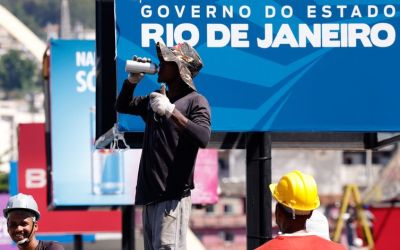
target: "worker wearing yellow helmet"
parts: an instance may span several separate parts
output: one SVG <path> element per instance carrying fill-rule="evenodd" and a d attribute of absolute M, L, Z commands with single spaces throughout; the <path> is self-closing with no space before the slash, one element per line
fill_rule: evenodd
<path fill-rule="evenodd" d="M 322 249 L 327 250 L 339 250 L 346 249 L 342 245 L 328 240 L 306 231 L 306 222 L 311 216 L 313 211 L 320 206 L 320 202 L 316 182 L 312 176 L 304 174 L 297 169 L 284 175 L 277 184 L 270 184 L 270 189 L 273 197 L 277 202 L 275 212 L 276 222 L 280 230 L 280 235 L 259 247 L 255 250 L 265 250 L 286 249 L 297 250 L 299 249 L 318 250 Z"/>

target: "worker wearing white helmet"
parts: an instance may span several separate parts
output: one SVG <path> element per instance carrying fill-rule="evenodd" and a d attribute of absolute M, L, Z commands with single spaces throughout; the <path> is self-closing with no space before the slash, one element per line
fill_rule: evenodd
<path fill-rule="evenodd" d="M 38 229 L 38 225 L 37 223 L 40 218 L 40 214 L 37 203 L 31 195 L 27 195 L 20 193 L 14 196 L 10 197 L 6 206 L 3 210 L 4 217 L 7 219 L 7 226 L 8 232 L 11 238 L 17 245 L 19 249 L 24 250 L 64 250 L 64 247 L 61 245 L 52 241 L 41 241 L 36 239 L 36 233 Z"/>
<path fill-rule="evenodd" d="M 316 182 L 312 176 L 304 174 L 297 169 L 283 176 L 277 184 L 271 184 L 269 187 L 272 193 L 273 198 L 277 201 L 276 209 L 275 213 L 276 221 L 281 233 L 280 235 L 259 247 L 257 250 L 273 250 L 282 249 L 301 250 L 305 249 L 312 250 L 322 249 L 327 250 L 339 250 L 346 249 L 342 245 L 328 240 L 306 231 L 306 221 L 311 217 L 313 210 L 317 209 L 320 204 Z"/>

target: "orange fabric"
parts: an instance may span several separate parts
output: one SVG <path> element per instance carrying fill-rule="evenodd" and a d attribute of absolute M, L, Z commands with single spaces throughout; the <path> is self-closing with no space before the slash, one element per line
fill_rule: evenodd
<path fill-rule="evenodd" d="M 279 236 L 257 248 L 256 250 L 305 250 L 303 249 L 312 250 L 342 250 L 347 249 L 343 245 L 324 239 L 318 236 L 312 235 L 308 235 L 306 236 Z"/>

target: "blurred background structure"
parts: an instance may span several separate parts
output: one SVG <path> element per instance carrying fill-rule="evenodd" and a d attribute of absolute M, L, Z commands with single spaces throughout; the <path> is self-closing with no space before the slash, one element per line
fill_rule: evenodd
<path fill-rule="evenodd" d="M 41 78 L 42 60 L 48 40 L 54 38 L 77 39 L 95 39 L 95 0 L 0 0 L 0 178 L 0 192 L 9 193 L 9 184 L 10 163 L 18 161 L 17 132 L 18 125 L 24 123 L 45 123 L 45 99 L 43 91 L 43 82 Z M 396 207 L 400 197 L 400 154 L 397 141 L 378 150 L 354 149 L 347 150 L 339 149 L 272 149 L 272 182 L 277 182 L 279 177 L 291 170 L 297 169 L 314 176 L 317 182 L 322 205 L 320 209 L 328 217 L 332 233 L 338 216 L 344 187 L 348 184 L 356 184 L 362 193 L 367 211 L 371 212 L 369 218 L 372 227 L 375 217 L 369 208 Z M 190 227 L 193 233 L 193 242 L 199 242 L 199 249 L 218 250 L 232 249 L 239 250 L 246 249 L 246 151 L 241 149 L 218 150 L 219 201 L 215 205 L 194 206 L 190 222 Z M 103 249 L 112 250 L 121 249 L 121 233 L 97 234 L 95 240 L 85 243 L 84 249 Z M 365 243 L 361 232 L 355 236 L 355 242 L 349 242 L 346 236 L 350 231 L 343 230 L 342 243 L 354 249 L 361 248 Z M 140 209 L 136 210 L 135 242 L 137 250 L 142 248 Z M 376 241 L 384 237 L 385 223 L 381 219 L 378 232 L 375 225 L 374 236 Z M 66 249 L 74 249 L 74 242 L 65 242 Z M 380 134 L 381 139 L 392 137 L 397 134 Z M 3 222 L 0 226 L 0 232 L 6 233 Z M 277 234 L 277 227 L 273 223 L 273 232 Z M 386 217 L 379 210 L 375 215 Z M 352 216 L 349 211 L 347 221 Z M 400 216 L 395 218 L 400 223 Z"/>

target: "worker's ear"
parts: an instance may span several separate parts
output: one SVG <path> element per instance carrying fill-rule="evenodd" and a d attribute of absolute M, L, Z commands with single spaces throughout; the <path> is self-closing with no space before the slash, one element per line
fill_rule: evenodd
<path fill-rule="evenodd" d="M 307 220 L 308 218 L 309 220 L 312 215 L 313 211 L 311 211 L 311 213 L 307 216 Z"/>

